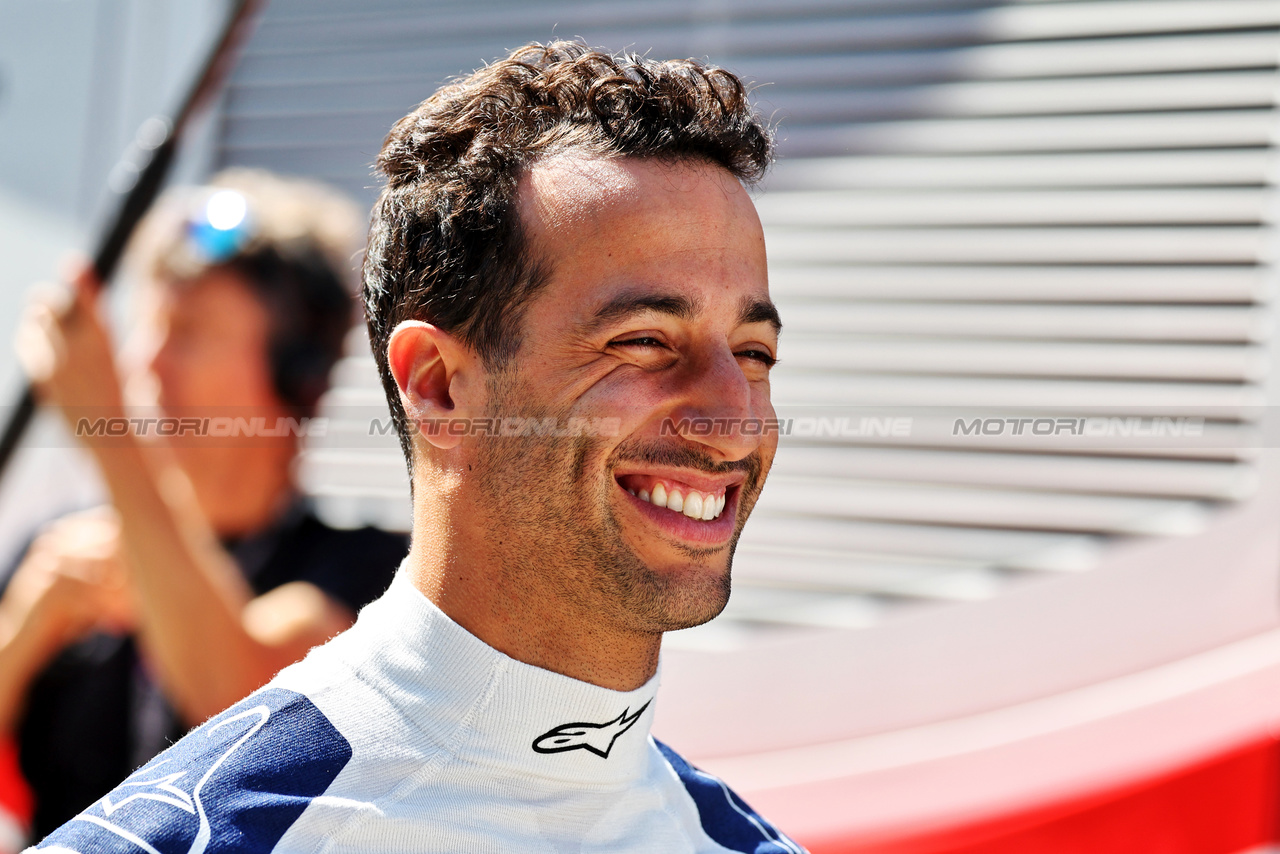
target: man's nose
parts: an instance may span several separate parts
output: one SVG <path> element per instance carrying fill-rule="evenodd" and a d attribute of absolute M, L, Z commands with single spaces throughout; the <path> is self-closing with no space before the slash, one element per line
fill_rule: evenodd
<path fill-rule="evenodd" d="M 682 389 L 682 402 L 673 413 L 676 433 L 686 440 L 708 447 L 716 456 L 726 460 L 739 460 L 753 453 L 760 446 L 766 422 L 774 416 L 766 395 L 755 392 L 733 353 L 726 348 L 702 356 L 688 366 Z"/>
<path fill-rule="evenodd" d="M 173 336 L 169 334 L 153 335 L 140 346 L 139 363 L 145 365 L 145 373 L 149 374 L 162 388 L 172 381 L 175 363 L 174 359 L 176 343 Z"/>
<path fill-rule="evenodd" d="M 158 379 L 163 375 L 167 368 L 169 360 L 168 341 L 152 341 L 145 359 L 146 370 Z"/>

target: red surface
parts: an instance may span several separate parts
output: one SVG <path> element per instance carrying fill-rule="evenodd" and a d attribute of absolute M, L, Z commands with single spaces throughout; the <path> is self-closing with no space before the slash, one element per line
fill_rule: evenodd
<path fill-rule="evenodd" d="M 1082 854 L 1237 854 L 1280 838 L 1277 809 L 1280 805 L 1280 741 L 1266 740 L 1171 773 L 1074 800 L 974 824 L 923 832 L 917 836 L 883 839 L 798 838 L 816 854 Z"/>
<path fill-rule="evenodd" d="M 29 825 L 34 807 L 32 796 L 27 784 L 19 768 L 17 752 L 11 739 L 0 739 L 0 809 L 8 813 L 25 825 Z"/>

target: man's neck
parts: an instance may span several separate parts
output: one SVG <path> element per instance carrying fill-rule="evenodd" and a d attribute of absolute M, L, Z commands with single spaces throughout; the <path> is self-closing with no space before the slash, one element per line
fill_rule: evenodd
<path fill-rule="evenodd" d="M 415 502 L 415 521 L 408 567 L 414 585 L 456 623 L 495 649 L 519 661 L 612 690 L 631 691 L 646 683 L 656 673 L 662 634 L 629 632 L 612 627 L 600 614 L 587 612 L 577 603 L 537 582 L 537 575 L 522 567 L 508 567 L 490 546 L 491 537 L 469 538 L 448 517 L 460 502 L 434 501 L 419 490 Z"/>

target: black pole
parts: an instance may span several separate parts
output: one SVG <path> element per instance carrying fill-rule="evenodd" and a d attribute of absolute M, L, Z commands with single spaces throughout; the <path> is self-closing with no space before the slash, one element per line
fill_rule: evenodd
<path fill-rule="evenodd" d="M 217 89 L 231 69 L 236 51 L 246 37 L 259 0 L 232 0 L 226 21 L 193 84 L 172 117 L 153 117 L 143 123 L 126 153 L 111 171 L 114 214 L 107 222 L 92 258 L 92 270 L 104 287 L 109 283 L 132 233 L 160 191 L 175 158 L 179 141 L 194 115 Z M 28 383 L 19 396 L 0 437 L 0 476 L 4 472 L 35 413 L 36 400 L 32 387 Z"/>

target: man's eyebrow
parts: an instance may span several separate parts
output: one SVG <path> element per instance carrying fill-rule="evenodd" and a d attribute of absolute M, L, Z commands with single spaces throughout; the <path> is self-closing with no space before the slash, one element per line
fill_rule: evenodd
<path fill-rule="evenodd" d="M 777 307 L 769 300 L 748 298 L 744 301 L 739 318 L 740 324 L 768 323 L 773 327 L 775 334 L 781 333 L 782 323 Z"/>
<path fill-rule="evenodd" d="M 696 312 L 696 306 L 689 297 L 682 295 L 620 294 L 600 307 L 584 325 L 584 332 L 591 332 L 622 319 L 641 313 L 652 312 L 668 315 L 684 320 L 691 320 Z"/>

